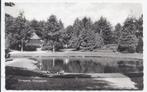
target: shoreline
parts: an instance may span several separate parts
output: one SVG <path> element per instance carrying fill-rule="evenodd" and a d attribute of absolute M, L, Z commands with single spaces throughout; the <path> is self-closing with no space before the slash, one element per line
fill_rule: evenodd
<path fill-rule="evenodd" d="M 11 53 L 10 51 L 10 56 L 13 57 L 27 57 L 40 56 L 55 57 L 84 57 L 82 58 L 87 57 L 108 57 L 112 58 L 110 57 L 115 58 L 124 58 L 139 59 L 143 59 L 143 54 L 141 53 L 127 53 L 111 52 L 85 52 L 75 51 L 59 52 L 42 51 L 23 51 L 25 52 L 17 51 L 12 51 Z"/>

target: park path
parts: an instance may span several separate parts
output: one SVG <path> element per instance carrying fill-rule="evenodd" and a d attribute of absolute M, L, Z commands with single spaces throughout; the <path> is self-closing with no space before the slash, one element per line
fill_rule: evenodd
<path fill-rule="evenodd" d="M 60 57 L 71 57 L 69 56 L 73 57 L 71 56 L 76 57 L 92 57 L 90 56 L 97 57 L 106 57 L 121 58 L 128 58 L 139 59 L 143 59 L 143 54 L 137 53 L 127 53 L 111 52 L 85 52 L 75 51 L 59 52 L 43 51 L 26 51 L 22 52 L 18 51 L 14 51 L 10 52 L 10 55 L 13 57 L 25 57 L 29 56 L 28 57 L 38 56 L 42 56 L 57 57 L 55 56 Z"/>

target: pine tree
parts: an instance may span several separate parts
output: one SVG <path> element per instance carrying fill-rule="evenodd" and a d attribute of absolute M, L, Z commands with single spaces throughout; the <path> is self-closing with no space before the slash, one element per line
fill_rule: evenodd
<path fill-rule="evenodd" d="M 127 18 L 125 22 L 124 23 L 120 38 L 119 42 L 118 51 L 124 51 L 131 52 L 131 53 L 135 52 L 137 43 L 138 42 L 137 38 L 135 34 L 137 29 L 136 28 L 136 20 L 133 18 L 129 18 L 131 17 Z"/>
<path fill-rule="evenodd" d="M 44 34 L 44 39 L 46 39 L 45 43 L 47 43 L 44 45 L 48 45 L 46 44 L 51 45 L 47 47 L 52 47 L 47 49 L 51 49 L 54 50 L 52 51 L 57 50 L 61 47 L 62 47 L 62 44 L 58 44 L 61 42 L 60 39 L 60 34 L 63 28 L 63 25 L 61 21 L 59 22 L 56 17 L 55 15 L 51 15 L 47 21 L 45 27 L 44 33 L 43 36 Z"/>
<path fill-rule="evenodd" d="M 119 39 L 121 35 L 122 27 L 120 23 L 119 23 L 115 25 L 115 28 L 113 34 L 114 43 L 118 44 L 119 43 Z"/>
<path fill-rule="evenodd" d="M 136 35 L 139 41 L 138 40 L 138 44 L 136 48 L 136 52 L 141 53 L 143 52 L 143 15 L 141 15 L 141 16 L 137 21 L 137 30 Z"/>
<path fill-rule="evenodd" d="M 102 17 L 99 19 L 99 20 L 94 23 L 94 27 L 95 33 L 99 33 L 102 37 L 104 42 L 104 44 L 111 44 L 112 42 L 112 27 L 110 23 L 108 22 L 106 18 Z"/>

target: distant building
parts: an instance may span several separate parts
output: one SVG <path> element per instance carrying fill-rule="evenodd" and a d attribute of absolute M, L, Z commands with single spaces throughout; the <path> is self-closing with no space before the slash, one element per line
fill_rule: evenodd
<path fill-rule="evenodd" d="M 42 47 L 43 42 L 39 36 L 34 32 L 33 31 L 32 36 L 28 42 L 27 42 L 26 46 L 31 46 L 36 48 L 36 50 Z"/>

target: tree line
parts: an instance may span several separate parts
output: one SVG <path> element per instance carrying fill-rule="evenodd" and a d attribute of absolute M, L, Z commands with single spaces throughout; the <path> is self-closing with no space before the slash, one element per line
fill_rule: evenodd
<path fill-rule="evenodd" d="M 113 27 L 111 23 L 104 17 L 103 16 L 99 19 L 93 22 L 90 17 L 85 17 L 81 19 L 77 18 L 75 20 L 73 24 L 66 27 L 65 28 L 63 22 L 54 15 L 49 16 L 49 18 L 45 21 L 38 21 L 34 19 L 30 21 L 26 19 L 23 13 L 24 12 L 21 12 L 18 17 L 13 17 L 9 14 L 5 14 L 5 26 L 6 48 L 15 49 L 19 50 L 27 48 L 27 46 L 26 45 L 32 35 L 33 31 L 34 32 L 43 40 L 43 50 L 53 50 L 51 49 L 59 50 L 63 48 L 73 48 L 77 50 L 89 50 L 91 51 L 96 49 L 100 49 L 107 45 L 111 44 L 115 44 L 118 46 L 116 50 L 120 52 L 126 51 L 127 52 L 142 52 L 143 50 L 143 15 L 142 15 L 138 18 L 130 17 L 126 18 L 126 19 L 123 24 L 118 23 Z"/>

